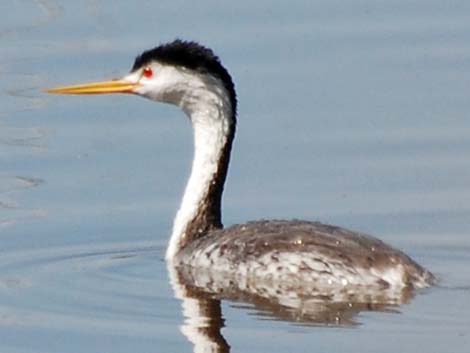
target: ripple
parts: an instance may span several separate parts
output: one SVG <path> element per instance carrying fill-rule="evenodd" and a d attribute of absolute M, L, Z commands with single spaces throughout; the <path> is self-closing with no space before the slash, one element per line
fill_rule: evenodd
<path fill-rule="evenodd" d="M 14 252 L 2 255 L 0 262 L 0 326 L 12 326 L 80 331 L 100 330 L 115 334 L 119 332 L 135 335 L 151 335 L 168 323 L 159 320 L 158 317 L 173 317 L 177 309 L 166 303 L 172 296 L 166 275 L 165 265 L 163 259 L 163 247 L 157 247 L 151 242 L 128 242 L 96 245 L 71 246 Z"/>
<path fill-rule="evenodd" d="M 0 217 L 0 226 L 8 226 L 16 223 L 21 220 L 29 220 L 40 217 L 44 217 L 47 213 L 43 210 L 31 208 L 18 205 L 15 201 L 8 198 L 8 194 L 16 191 L 33 188 L 37 187 L 44 183 L 44 180 L 37 178 L 17 175 L 13 175 L 6 173 L 0 173 L 0 210 L 4 210 Z"/>
<path fill-rule="evenodd" d="M 0 37 L 17 34 L 21 32 L 34 30 L 38 27 L 43 26 L 51 22 L 60 15 L 63 11 L 62 7 L 54 1 L 50 0 L 34 0 L 23 3 L 15 3 L 14 6 L 16 11 L 11 11 L 12 14 L 21 13 L 23 17 L 16 19 L 21 24 L 16 24 L 13 26 L 0 27 Z M 31 2 L 36 6 L 32 10 Z M 28 21 L 23 20 L 26 17 Z M 26 12 L 27 16 L 25 16 Z"/>

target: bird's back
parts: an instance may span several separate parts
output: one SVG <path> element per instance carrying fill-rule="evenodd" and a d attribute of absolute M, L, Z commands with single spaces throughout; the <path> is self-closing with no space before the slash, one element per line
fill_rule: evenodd
<path fill-rule="evenodd" d="M 188 265 L 194 268 L 218 272 L 235 278 L 244 277 L 258 281 L 280 281 L 299 284 L 306 287 L 330 286 L 355 287 L 406 287 L 419 288 L 431 285 L 435 280 L 432 274 L 403 253 L 370 236 L 341 228 L 316 222 L 294 220 L 290 221 L 278 220 L 260 220 L 232 226 L 225 229 L 217 230 L 186 245 L 178 255 L 177 264 Z"/>

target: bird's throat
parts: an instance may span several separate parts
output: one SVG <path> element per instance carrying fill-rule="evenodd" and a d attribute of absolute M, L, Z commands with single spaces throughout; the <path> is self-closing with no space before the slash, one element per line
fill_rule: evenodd
<path fill-rule="evenodd" d="M 194 135 L 194 157 L 191 174 L 187 184 L 181 205 L 174 222 L 172 234 L 166 255 L 167 260 L 174 258 L 178 251 L 191 241 L 197 238 L 208 235 L 213 230 L 222 228 L 221 209 L 221 202 L 223 190 L 228 168 L 232 143 L 235 131 L 235 123 L 231 117 L 232 109 L 222 104 L 206 105 L 203 109 L 191 110 L 188 114 L 193 125 Z"/>

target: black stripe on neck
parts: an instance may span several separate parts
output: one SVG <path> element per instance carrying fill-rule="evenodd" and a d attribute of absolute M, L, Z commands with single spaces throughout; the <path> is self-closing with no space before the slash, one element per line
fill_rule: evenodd
<path fill-rule="evenodd" d="M 230 159 L 231 151 L 236 129 L 235 124 L 232 124 L 230 131 L 227 137 L 227 141 L 223 148 L 216 173 L 213 176 L 205 195 L 198 206 L 196 214 L 186 227 L 185 231 L 185 235 L 180 246 L 183 247 L 195 239 L 208 235 L 211 231 L 223 228 L 221 211 L 222 205 L 222 197 Z"/>

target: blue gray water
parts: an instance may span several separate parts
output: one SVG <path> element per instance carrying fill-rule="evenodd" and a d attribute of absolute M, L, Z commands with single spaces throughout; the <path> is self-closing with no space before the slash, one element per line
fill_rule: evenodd
<path fill-rule="evenodd" d="M 298 1 L 279 6 L 270 1 L 206 2 L 160 1 L 151 2 L 101 1 L 3 0 L 0 9 L 0 351 L 12 353 L 95 352 L 192 352 L 193 345 L 180 329 L 188 320 L 170 284 L 163 256 L 174 215 L 189 172 L 192 142 L 189 121 L 175 108 L 128 96 L 70 97 L 45 95 L 43 87 L 118 76 L 129 71 L 135 56 L 143 50 L 176 37 L 198 40 L 216 50 L 236 81 L 240 101 L 238 133 L 224 200 L 224 220 L 226 225 L 258 218 L 303 218 L 317 220 L 371 233 L 402 249 L 431 270 L 441 279 L 440 285 L 420 294 L 407 304 L 388 312 L 362 312 L 354 318 L 355 326 L 301 325 L 285 320 L 279 320 L 242 303 L 221 302 L 225 326 L 221 332 L 234 352 L 398 352 L 467 352 L 470 345 L 470 97 L 470 3 L 463 1 Z"/>

